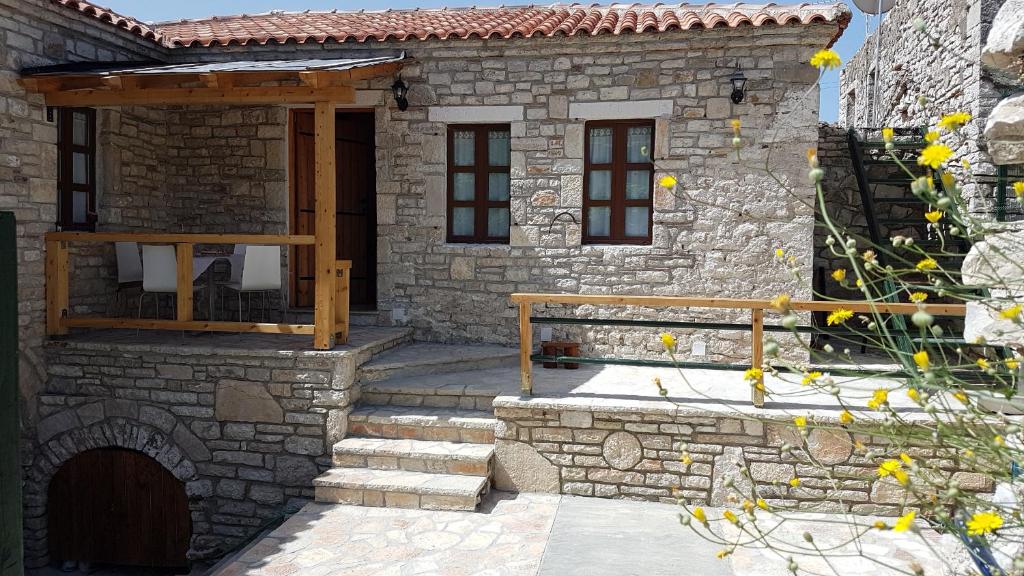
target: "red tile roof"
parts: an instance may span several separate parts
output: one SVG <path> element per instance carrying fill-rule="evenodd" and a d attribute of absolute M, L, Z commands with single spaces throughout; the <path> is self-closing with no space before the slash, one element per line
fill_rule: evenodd
<path fill-rule="evenodd" d="M 851 13 L 844 4 L 747 4 L 617 4 L 607 5 L 561 4 L 481 8 L 458 8 L 370 11 L 290 12 L 278 11 L 262 14 L 213 17 L 147 25 L 84 1 L 52 0 L 57 3 L 96 17 L 172 47 L 245 45 L 249 44 L 365 41 L 487 38 L 644 33 L 723 27 L 779 25 L 834 24 L 837 28 L 833 41 L 840 35 L 850 21 Z"/>
<path fill-rule="evenodd" d="M 125 29 L 137 35 L 162 44 L 162 36 L 150 26 L 134 18 L 122 15 L 114 11 L 83 0 L 52 0 L 54 3 L 107 23 L 117 27 Z"/>

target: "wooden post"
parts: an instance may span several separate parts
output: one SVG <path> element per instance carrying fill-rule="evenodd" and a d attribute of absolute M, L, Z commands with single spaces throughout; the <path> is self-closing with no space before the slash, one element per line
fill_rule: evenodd
<path fill-rule="evenodd" d="M 759 308 L 754 308 L 752 311 L 752 367 L 757 368 L 761 368 L 764 362 L 763 345 L 764 310 Z M 764 379 L 763 375 L 752 385 L 752 402 L 755 407 L 763 407 L 764 403 Z"/>
<path fill-rule="evenodd" d="M 69 313 L 69 257 L 67 241 L 47 241 L 45 270 L 46 280 L 46 301 L 47 335 L 63 335 L 69 333 L 64 323 L 64 319 Z"/>
<path fill-rule="evenodd" d="M 2 212 L 0 216 L 0 278 L 7 279 L 0 284 L 0 358 L 4 359 L 0 364 L 0 576 L 22 576 L 23 570 L 22 469 L 19 456 L 20 420 L 18 407 L 20 403 L 18 368 L 18 309 L 17 286 L 17 255 L 14 214 L 10 212 Z M 49 254 L 48 250 L 46 259 L 49 266 Z"/>
<path fill-rule="evenodd" d="M 348 343 L 350 320 L 349 313 L 351 272 L 352 262 L 348 260 L 339 260 L 336 264 L 339 273 L 339 277 L 336 282 L 335 303 L 335 331 L 339 345 Z"/>
<path fill-rule="evenodd" d="M 329 102 L 316 102 L 314 114 L 315 126 L 315 265 L 314 348 L 324 350 L 333 348 L 335 343 L 335 315 L 334 308 L 336 273 L 336 179 L 335 152 L 335 103 Z"/>
<path fill-rule="evenodd" d="M 180 321 L 193 321 L 193 245 L 189 243 L 177 243 L 176 248 L 176 269 L 177 291 L 176 297 L 177 307 L 175 318 Z"/>
<path fill-rule="evenodd" d="M 527 302 L 522 302 L 519 307 L 520 339 L 520 353 L 521 387 L 524 395 L 532 395 L 532 362 L 531 358 L 532 346 L 532 329 L 530 320 L 531 304 Z"/>

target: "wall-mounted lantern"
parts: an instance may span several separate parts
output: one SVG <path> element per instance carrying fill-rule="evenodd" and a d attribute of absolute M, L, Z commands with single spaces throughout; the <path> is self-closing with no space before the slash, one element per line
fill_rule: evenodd
<path fill-rule="evenodd" d="M 408 85 L 404 82 L 399 75 L 391 87 L 397 105 L 400 111 L 405 111 L 408 107 L 409 103 L 407 98 L 408 90 Z"/>
<path fill-rule="evenodd" d="M 732 87 L 731 99 L 734 104 L 739 104 L 744 100 L 745 94 L 745 84 L 747 80 L 739 66 L 737 66 L 736 70 L 728 77 Z"/>

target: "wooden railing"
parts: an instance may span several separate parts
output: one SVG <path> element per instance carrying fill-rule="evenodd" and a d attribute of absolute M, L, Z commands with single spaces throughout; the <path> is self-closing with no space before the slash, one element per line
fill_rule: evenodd
<path fill-rule="evenodd" d="M 46 275 L 47 335 L 66 335 L 70 328 L 123 328 L 196 331 L 245 332 L 315 335 L 318 341 L 345 344 L 349 334 L 349 293 L 351 261 L 335 261 L 334 273 L 317 278 L 317 301 L 328 300 L 328 309 L 333 309 L 325 324 L 285 324 L 200 320 L 193 319 L 193 258 L 195 244 L 300 245 L 314 245 L 316 237 L 308 235 L 195 234 L 50 232 L 46 236 Z M 72 316 L 70 310 L 69 243 L 133 242 L 140 244 L 174 245 L 176 254 L 176 311 L 174 320 L 99 317 L 95 316 Z"/>
<path fill-rule="evenodd" d="M 763 352 L 764 312 L 773 308 L 771 300 L 692 297 L 581 295 L 569 294 L 540 294 L 518 293 L 511 296 L 512 302 L 519 305 L 521 386 L 523 394 L 530 395 L 533 388 L 532 365 L 533 360 L 532 323 L 556 324 L 560 323 L 646 327 L 677 327 L 703 329 L 740 330 L 749 329 L 752 335 L 751 366 L 760 367 L 764 362 Z M 532 307 L 536 304 L 610 306 L 634 306 L 664 308 L 709 308 L 750 310 L 751 324 L 630 320 L 615 320 L 537 317 L 532 316 Z M 792 310 L 806 312 L 830 312 L 840 308 L 858 313 L 909 315 L 919 310 L 918 304 L 900 303 L 880 303 L 860 301 L 791 301 L 789 305 Z M 965 316 L 966 306 L 957 304 L 928 304 L 925 309 L 934 316 Z M 760 408 L 764 402 L 763 386 L 752 386 L 752 403 Z M 614 359 L 601 359 L 573 358 L 568 361 L 587 361 L 610 364 L 619 363 L 643 364 L 642 361 L 618 361 Z M 736 369 L 741 367 L 732 365 L 705 365 L 701 363 L 677 362 L 683 367 L 700 365 L 705 368 Z M 771 331 L 789 331 L 781 326 L 768 326 Z M 807 332 L 817 329 L 805 325 L 800 331 Z"/>

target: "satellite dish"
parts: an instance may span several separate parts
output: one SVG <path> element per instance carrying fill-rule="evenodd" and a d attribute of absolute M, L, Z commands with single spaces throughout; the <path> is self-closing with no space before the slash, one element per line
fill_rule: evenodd
<path fill-rule="evenodd" d="M 890 10 L 895 6 L 897 0 L 852 0 L 858 9 L 867 14 L 876 14 L 888 12 Z"/>

